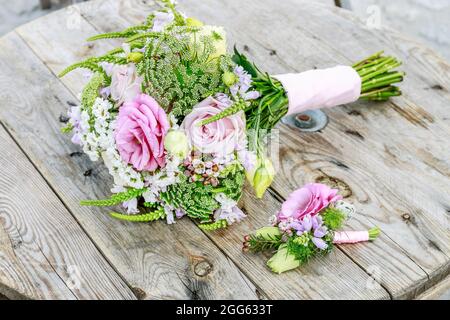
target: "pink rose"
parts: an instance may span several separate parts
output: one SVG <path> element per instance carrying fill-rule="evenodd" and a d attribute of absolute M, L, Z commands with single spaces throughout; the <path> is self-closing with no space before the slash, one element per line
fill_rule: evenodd
<path fill-rule="evenodd" d="M 128 65 L 118 65 L 114 66 L 111 70 L 111 86 L 110 88 L 111 98 L 116 101 L 117 101 L 120 106 L 124 102 L 132 101 L 137 95 L 141 93 L 142 78 L 137 75 L 136 69 L 134 64 L 130 64 Z"/>
<path fill-rule="evenodd" d="M 313 216 L 317 215 L 320 211 L 327 207 L 332 203 L 342 199 L 341 195 L 337 195 L 338 190 L 332 189 L 325 185 L 315 183 L 317 184 L 308 184 L 302 188 L 293 192 L 283 204 L 281 211 L 278 216 L 278 219 L 282 221 L 292 217 L 296 220 L 301 220 L 308 215 Z"/>
<path fill-rule="evenodd" d="M 185 131 L 192 146 L 203 153 L 208 154 L 227 155 L 235 151 L 245 148 L 246 137 L 245 130 L 246 126 L 243 112 L 238 113 L 203 126 L 199 125 L 201 121 L 219 113 L 230 106 L 211 97 L 209 97 L 194 107 L 191 113 L 185 117 L 181 127 Z"/>
<path fill-rule="evenodd" d="M 116 143 L 117 148 L 123 160 L 132 165 L 136 170 L 140 171 L 144 170 L 149 171 L 153 171 L 165 165 L 164 138 L 169 129 L 169 123 L 165 112 L 152 97 L 145 94 L 140 94 L 131 102 L 127 102 L 120 108 L 115 135 Z"/>

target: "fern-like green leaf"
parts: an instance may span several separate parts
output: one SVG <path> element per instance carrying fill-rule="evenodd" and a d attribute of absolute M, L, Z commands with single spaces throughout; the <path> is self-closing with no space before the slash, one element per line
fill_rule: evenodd
<path fill-rule="evenodd" d="M 322 214 L 323 220 L 326 227 L 330 230 L 334 231 L 340 229 L 343 225 L 346 219 L 346 215 L 341 211 L 335 208 L 329 207 L 322 212 Z"/>
<path fill-rule="evenodd" d="M 118 205 L 126 201 L 128 201 L 136 198 L 142 195 L 146 190 L 147 189 L 136 189 L 130 188 L 130 189 L 124 192 L 115 194 L 110 197 L 112 198 L 101 200 L 89 200 L 81 201 L 80 204 L 84 206 L 88 206 L 105 207 Z"/>
<path fill-rule="evenodd" d="M 219 221 L 212 223 L 207 223 L 201 224 L 200 223 L 199 228 L 205 231 L 217 231 L 217 230 L 226 228 L 228 225 L 227 221 L 225 220 L 219 220 Z"/>
<path fill-rule="evenodd" d="M 150 222 L 158 220 L 163 219 L 166 217 L 163 207 L 152 212 L 144 214 L 132 215 L 123 214 L 117 213 L 114 212 L 109 214 L 113 217 L 113 218 L 124 221 L 133 222 Z"/>
<path fill-rule="evenodd" d="M 202 126 L 215 122 L 224 118 L 228 117 L 241 111 L 246 109 L 247 105 L 246 105 L 245 101 L 240 101 L 235 103 L 231 106 L 219 113 L 209 118 L 202 121 L 199 125 Z"/>

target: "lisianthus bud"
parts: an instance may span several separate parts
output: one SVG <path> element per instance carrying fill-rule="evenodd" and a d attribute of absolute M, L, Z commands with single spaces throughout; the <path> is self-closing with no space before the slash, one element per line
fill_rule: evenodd
<path fill-rule="evenodd" d="M 190 17 L 186 19 L 186 25 L 190 27 L 201 27 L 205 24 L 199 20 L 195 18 Z"/>
<path fill-rule="evenodd" d="M 143 53 L 139 52 L 132 52 L 128 54 L 127 59 L 130 62 L 138 63 L 142 60 L 144 56 Z"/>
<path fill-rule="evenodd" d="M 178 130 L 168 131 L 164 141 L 164 146 L 166 150 L 169 154 L 174 155 L 182 159 L 186 158 L 189 151 L 189 146 L 188 139 L 184 132 Z"/>
<path fill-rule="evenodd" d="M 265 158 L 259 158 L 258 163 L 255 169 L 251 171 L 246 173 L 247 178 L 252 185 L 255 191 L 257 198 L 262 198 L 266 190 L 269 188 L 273 181 L 275 175 L 275 171 L 273 167 L 272 163 L 269 159 Z"/>
<path fill-rule="evenodd" d="M 228 72 L 224 72 L 222 79 L 225 85 L 229 87 L 233 86 L 238 80 L 237 76 L 232 72 L 226 71 Z"/>

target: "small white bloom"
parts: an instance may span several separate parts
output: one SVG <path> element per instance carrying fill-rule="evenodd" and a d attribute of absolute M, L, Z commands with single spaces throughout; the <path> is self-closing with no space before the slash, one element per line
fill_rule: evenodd
<path fill-rule="evenodd" d="M 123 207 L 127 209 L 128 214 L 134 214 L 139 213 L 139 210 L 137 208 L 138 201 L 136 198 L 125 202 L 123 202 Z"/>
<path fill-rule="evenodd" d="M 342 200 L 338 200 L 340 201 L 336 201 L 333 206 L 345 214 L 347 218 L 347 220 L 351 219 L 356 212 L 356 208 L 353 205 Z"/>

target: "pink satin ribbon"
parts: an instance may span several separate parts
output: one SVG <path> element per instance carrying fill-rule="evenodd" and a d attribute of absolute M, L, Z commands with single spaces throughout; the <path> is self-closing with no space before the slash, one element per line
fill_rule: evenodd
<path fill-rule="evenodd" d="M 344 232 L 335 232 L 334 235 L 333 243 L 336 244 L 351 244 L 370 241 L 369 240 L 369 232 L 367 231 L 348 231 Z"/>
<path fill-rule="evenodd" d="M 303 73 L 278 75 L 274 77 L 280 81 L 287 93 L 289 101 L 289 109 L 288 114 L 294 114 L 303 112 L 309 110 L 323 108 L 329 108 L 344 104 L 355 102 L 360 97 L 362 80 L 359 75 L 353 68 L 346 66 L 336 66 L 338 67 L 320 70 L 311 70 Z"/>

